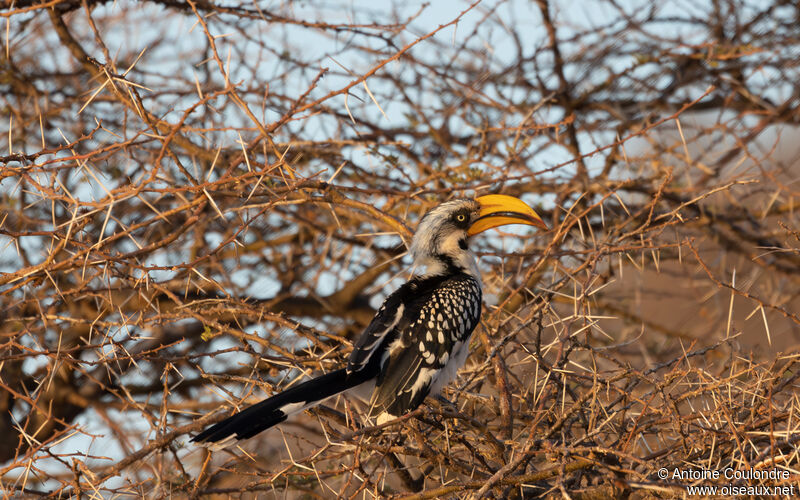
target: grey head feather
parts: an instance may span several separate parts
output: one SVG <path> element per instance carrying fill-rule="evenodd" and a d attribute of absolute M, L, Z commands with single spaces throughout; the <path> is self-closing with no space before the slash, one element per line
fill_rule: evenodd
<path fill-rule="evenodd" d="M 412 240 L 410 251 L 416 265 L 431 268 L 437 264 L 432 260 L 438 255 L 447 255 L 460 262 L 466 256 L 467 251 L 457 245 L 458 241 L 466 239 L 468 225 L 478 214 L 480 207 L 478 203 L 470 199 L 457 199 L 442 203 L 425 214 L 421 220 Z M 465 213 L 470 219 L 459 225 L 453 218 L 457 213 Z M 428 272 L 435 271 L 428 268 Z"/>

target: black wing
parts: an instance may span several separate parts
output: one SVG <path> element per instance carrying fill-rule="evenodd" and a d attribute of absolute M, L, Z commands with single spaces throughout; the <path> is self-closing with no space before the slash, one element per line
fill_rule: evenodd
<path fill-rule="evenodd" d="M 381 368 L 370 404 L 370 416 L 377 416 L 384 412 L 397 417 L 417 407 L 431 391 L 432 387 L 438 389 L 452 379 L 466 356 L 468 339 L 479 320 L 481 307 L 481 290 L 478 281 L 466 274 L 459 274 L 426 288 L 426 293 L 410 302 L 409 313 L 404 318 L 406 324 L 396 326 L 395 338 L 389 344 L 385 338 L 386 361 Z"/>
<path fill-rule="evenodd" d="M 408 283 L 387 297 L 370 323 L 358 339 L 350 356 L 346 369 L 348 373 L 356 372 L 364 368 L 379 349 L 382 343 L 404 320 L 406 306 L 403 300 L 406 294 L 404 290 Z"/>
<path fill-rule="evenodd" d="M 387 297 L 370 323 L 357 341 L 348 361 L 347 369 L 348 373 L 356 372 L 364 368 L 376 353 L 383 354 L 390 343 L 398 337 L 398 333 L 406 330 L 419 316 L 421 309 L 441 283 L 445 281 L 445 277 L 433 277 L 429 278 L 415 278 L 407 282 Z"/>

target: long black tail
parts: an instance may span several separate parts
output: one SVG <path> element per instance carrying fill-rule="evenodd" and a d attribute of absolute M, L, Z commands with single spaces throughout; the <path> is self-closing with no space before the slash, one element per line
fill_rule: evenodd
<path fill-rule="evenodd" d="M 344 368 L 323 375 L 295 386 L 249 407 L 238 413 L 210 427 L 190 440 L 201 443 L 215 443 L 235 435 L 237 439 L 249 438 L 287 419 L 289 415 L 320 403 L 324 400 L 354 387 L 368 380 L 372 375 L 365 370 L 348 374 Z"/>

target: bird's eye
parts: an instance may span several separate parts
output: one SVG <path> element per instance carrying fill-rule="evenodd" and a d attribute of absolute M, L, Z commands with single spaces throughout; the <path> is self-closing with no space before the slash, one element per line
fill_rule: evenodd
<path fill-rule="evenodd" d="M 456 220 L 459 222 L 463 222 L 466 220 L 466 216 L 464 214 L 460 214 L 456 216 Z"/>

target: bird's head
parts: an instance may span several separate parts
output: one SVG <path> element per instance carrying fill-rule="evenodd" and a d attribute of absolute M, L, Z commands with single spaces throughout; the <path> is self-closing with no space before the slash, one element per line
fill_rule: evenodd
<path fill-rule="evenodd" d="M 519 199 L 504 195 L 487 195 L 473 199 L 459 199 L 446 202 L 434 208 L 424 215 L 412 240 L 410 249 L 416 267 L 424 269 L 425 274 L 440 274 L 450 270 L 462 270 L 478 277 L 474 255 L 468 250 L 468 238 L 491 228 L 511 224 L 522 224 L 535 226 L 546 230 L 547 226 L 533 209 Z"/>

